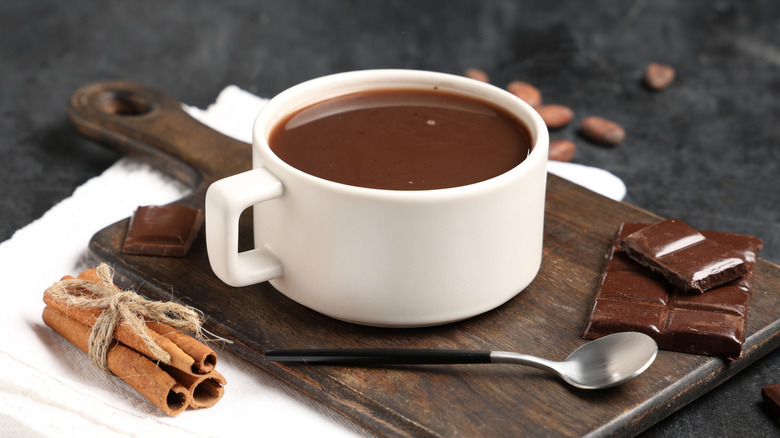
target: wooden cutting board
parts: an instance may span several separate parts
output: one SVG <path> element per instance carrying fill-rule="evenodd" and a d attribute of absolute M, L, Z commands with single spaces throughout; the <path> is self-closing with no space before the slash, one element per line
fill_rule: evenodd
<path fill-rule="evenodd" d="M 644 374 L 622 386 L 600 391 L 585 391 L 569 387 L 550 374 L 530 368 L 507 365 L 472 365 L 369 367 L 314 366 L 265 362 L 262 354 L 267 349 L 321 347 L 400 347 L 505 350 L 529 353 L 560 361 L 584 342 L 581 333 L 611 239 L 620 222 L 655 222 L 660 217 L 627 204 L 613 201 L 550 174 L 547 195 L 543 263 L 539 275 L 529 287 L 502 307 L 462 322 L 437 327 L 413 329 L 370 328 L 334 320 L 292 302 L 266 283 L 245 288 L 229 288 L 214 276 L 207 259 L 203 229 L 185 258 L 146 257 L 123 254 L 121 248 L 128 222 L 127 218 L 98 232 L 88 245 L 91 258 L 114 266 L 119 286 L 136 288 L 151 298 L 181 301 L 204 311 L 209 329 L 235 342 L 229 347 L 260 367 L 380 436 L 604 436 L 637 434 L 726 380 L 780 344 L 780 267 L 762 259 L 758 260 L 744 357 L 731 363 L 717 358 L 663 351 Z M 175 99 L 130 82 L 103 82 L 82 87 L 72 97 L 69 114 L 79 132 L 118 151 L 150 163 L 192 187 L 192 193 L 176 203 L 203 208 L 205 190 L 211 182 L 250 168 L 250 146 L 219 134 L 188 116 Z M 241 222 L 241 247 L 251 246 L 250 213 Z"/>

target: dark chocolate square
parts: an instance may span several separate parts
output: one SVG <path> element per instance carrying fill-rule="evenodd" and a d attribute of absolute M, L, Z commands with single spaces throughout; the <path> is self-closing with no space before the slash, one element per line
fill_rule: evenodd
<path fill-rule="evenodd" d="M 780 422 L 780 383 L 776 383 L 768 385 L 762 387 L 761 394 L 765 404 L 769 411 L 775 416 L 777 421 Z"/>
<path fill-rule="evenodd" d="M 641 273 L 628 271 L 612 271 L 608 276 L 604 277 L 601 287 L 601 298 L 614 298 L 620 300 L 631 301 L 639 303 L 642 302 L 660 305 L 666 305 L 670 296 L 668 284 L 653 276 L 648 276 Z"/>
<path fill-rule="evenodd" d="M 727 247 L 739 255 L 745 262 L 748 272 L 737 279 L 702 294 L 688 294 L 675 287 L 663 277 L 631 260 L 619 247 L 619 242 L 625 237 L 648 225 L 633 223 L 624 223 L 620 228 L 610 249 L 600 284 L 583 333 L 583 338 L 592 339 L 622 331 L 637 331 L 647 334 L 655 339 L 661 349 L 723 357 L 739 357 L 744 343 L 754 267 L 758 252 L 762 245 L 760 239 L 747 235 L 710 231 L 701 232 L 705 237 Z"/>
<path fill-rule="evenodd" d="M 130 221 L 122 252 L 129 254 L 163 256 L 183 257 L 189 250 L 203 222 L 203 215 L 201 210 L 179 205 L 167 205 L 163 206 L 141 206 L 137 208 Z"/>
<path fill-rule="evenodd" d="M 688 292 L 701 293 L 733 280 L 746 273 L 745 263 L 738 253 L 713 239 L 709 239 L 703 234 L 678 219 L 669 219 L 645 227 L 623 238 L 619 243 L 620 248 L 635 261 L 663 275 L 675 286 Z"/>
<path fill-rule="evenodd" d="M 626 305 L 626 301 L 617 299 L 603 298 L 598 298 L 591 312 L 585 334 L 583 337 L 587 339 L 593 339 L 613 333 L 628 331 L 632 331 L 644 333 L 654 338 L 662 334 L 667 320 L 667 308 L 663 306 L 635 302 L 630 305 Z"/>

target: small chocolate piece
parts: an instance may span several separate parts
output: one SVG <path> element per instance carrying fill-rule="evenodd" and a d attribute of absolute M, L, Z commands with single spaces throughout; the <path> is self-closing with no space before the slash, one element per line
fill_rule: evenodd
<path fill-rule="evenodd" d="M 122 252 L 129 254 L 182 257 L 187 253 L 203 222 L 203 215 L 201 210 L 179 205 L 167 205 L 163 206 L 139 206 L 130 221 Z"/>
<path fill-rule="evenodd" d="M 660 349 L 722 357 L 736 358 L 740 356 L 745 338 L 754 267 L 758 252 L 762 246 L 761 240 L 752 236 L 712 231 L 702 232 L 705 236 L 737 252 L 745 261 L 747 273 L 731 282 L 699 295 L 686 293 L 674 287 L 661 276 L 654 273 L 635 262 L 619 249 L 618 242 L 630 234 L 649 226 L 636 223 L 624 223 L 618 231 L 608 257 L 599 287 L 582 336 L 586 339 L 593 339 L 621 331 L 635 331 L 647 334 L 657 342 Z"/>
<path fill-rule="evenodd" d="M 763 399 L 766 405 L 770 411 L 775 416 L 777 421 L 780 422 L 780 382 L 774 384 L 768 385 L 763 387 L 761 393 Z"/>
<path fill-rule="evenodd" d="M 646 227 L 627 236 L 620 241 L 619 245 L 633 260 L 663 275 L 675 286 L 688 292 L 702 293 L 712 288 L 732 281 L 746 272 L 745 262 L 738 253 L 706 237 L 695 229 L 677 219 L 668 219 Z"/>

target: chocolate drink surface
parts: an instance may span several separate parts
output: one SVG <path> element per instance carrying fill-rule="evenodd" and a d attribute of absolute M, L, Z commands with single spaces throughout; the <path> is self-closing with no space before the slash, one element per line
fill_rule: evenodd
<path fill-rule="evenodd" d="M 287 117 L 275 126 L 269 137 L 269 144 L 274 153 L 290 165 L 306 173 L 328 180 L 355 186 L 394 190 L 428 190 L 454 187 L 477 183 L 505 173 L 522 162 L 531 151 L 531 139 L 527 128 L 509 113 L 488 103 L 436 90 L 379 90 L 341 96 L 314 104 Z"/>

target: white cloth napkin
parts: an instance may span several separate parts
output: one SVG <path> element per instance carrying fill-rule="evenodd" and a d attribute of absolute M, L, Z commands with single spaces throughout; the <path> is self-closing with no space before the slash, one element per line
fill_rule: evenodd
<path fill-rule="evenodd" d="M 75 275 L 87 267 L 82 258 L 91 236 L 102 228 L 131 215 L 137 206 L 166 204 L 186 195 L 186 188 L 146 165 L 124 157 L 99 176 L 88 181 L 63 201 L 0 245 L 0 265 L 4 272 L 0 313 L 0 437 L 83 436 L 118 437 L 140 436 L 183 437 L 228 437 L 254 435 L 301 436 L 365 436 L 369 433 L 317 402 L 300 393 L 224 348 L 216 346 L 219 356 L 218 369 L 228 381 L 224 397 L 213 407 L 200 410 L 188 410 L 175 417 L 166 416 L 118 378 L 105 375 L 90 364 L 86 355 L 44 325 L 41 319 L 43 291 L 66 274 Z M 205 110 L 185 106 L 185 110 L 204 123 L 239 140 L 251 143 L 251 128 L 255 116 L 266 101 L 233 85 L 222 90 L 215 103 Z M 567 163 L 550 163 L 550 171 L 619 201 L 625 194 L 625 186 L 620 179 L 603 170 Z"/>

